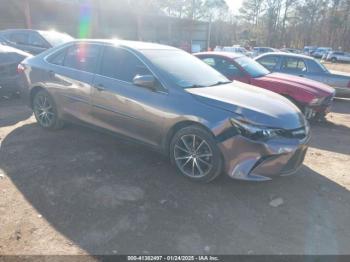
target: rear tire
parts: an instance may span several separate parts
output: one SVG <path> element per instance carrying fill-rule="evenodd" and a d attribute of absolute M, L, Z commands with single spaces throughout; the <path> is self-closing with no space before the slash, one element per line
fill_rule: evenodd
<path fill-rule="evenodd" d="M 217 178 L 222 173 L 223 163 L 221 152 L 216 143 L 216 142 L 211 134 L 203 128 L 193 125 L 179 130 L 173 137 L 170 144 L 170 152 L 169 152 L 171 163 L 174 164 L 178 172 L 182 175 L 194 181 L 201 182 L 209 182 Z"/>
<path fill-rule="evenodd" d="M 42 89 L 35 94 L 32 102 L 34 114 L 37 121 L 40 126 L 45 129 L 51 130 L 55 130 L 60 129 L 64 126 L 64 122 L 59 118 L 57 108 L 55 103 L 53 99 L 49 93 L 46 90 Z"/>

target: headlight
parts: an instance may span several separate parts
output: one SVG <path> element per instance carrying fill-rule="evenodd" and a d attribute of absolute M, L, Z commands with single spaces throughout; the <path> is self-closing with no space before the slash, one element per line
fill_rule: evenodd
<path fill-rule="evenodd" d="M 231 124 L 237 128 L 239 133 L 239 134 L 250 139 L 255 140 L 267 140 L 272 138 L 278 136 L 281 131 L 284 131 L 280 129 L 269 128 L 252 124 L 245 120 L 240 120 L 232 118 L 231 119 Z"/>
<path fill-rule="evenodd" d="M 321 105 L 324 99 L 325 98 L 316 98 L 312 99 L 312 101 L 308 104 L 312 106 Z"/>

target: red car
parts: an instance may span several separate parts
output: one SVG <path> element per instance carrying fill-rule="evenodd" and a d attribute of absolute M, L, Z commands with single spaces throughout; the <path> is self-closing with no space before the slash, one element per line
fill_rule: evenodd
<path fill-rule="evenodd" d="M 231 80 L 235 80 L 270 90 L 284 96 L 289 99 L 300 108 L 308 119 L 315 118 L 323 118 L 330 110 L 333 99 L 336 91 L 331 87 L 327 85 L 311 80 L 295 76 L 279 73 L 272 73 L 264 67 L 252 59 L 240 54 L 220 52 L 207 52 L 205 53 L 198 53 L 194 55 L 206 63 L 211 66 Z"/>

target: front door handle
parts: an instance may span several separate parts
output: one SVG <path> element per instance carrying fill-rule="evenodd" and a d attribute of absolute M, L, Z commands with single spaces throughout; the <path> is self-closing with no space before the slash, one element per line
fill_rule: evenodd
<path fill-rule="evenodd" d="M 303 74 L 299 74 L 299 77 L 304 77 L 304 75 Z"/>
<path fill-rule="evenodd" d="M 98 85 L 94 85 L 94 89 L 95 88 L 99 91 L 104 91 L 105 89 L 104 85 L 102 84 L 96 84 Z"/>

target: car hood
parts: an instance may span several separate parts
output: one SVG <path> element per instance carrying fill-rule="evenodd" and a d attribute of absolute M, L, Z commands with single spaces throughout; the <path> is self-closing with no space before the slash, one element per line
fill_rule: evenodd
<path fill-rule="evenodd" d="M 198 100 L 211 106 L 229 111 L 237 115 L 235 117 L 242 117 L 251 122 L 263 126 L 276 128 L 291 129 L 299 128 L 306 125 L 305 118 L 297 107 L 287 99 L 273 92 L 256 87 L 236 81 L 231 83 L 217 86 L 198 88 L 191 88 L 185 89 L 190 93 Z"/>
<path fill-rule="evenodd" d="M 333 94 L 335 90 L 331 87 L 325 84 L 309 79 L 301 77 L 286 74 L 280 73 L 272 73 L 265 76 L 258 78 L 266 82 L 270 82 L 273 83 L 277 82 L 280 84 L 285 84 L 291 86 L 300 88 L 319 97 L 325 97 Z"/>

